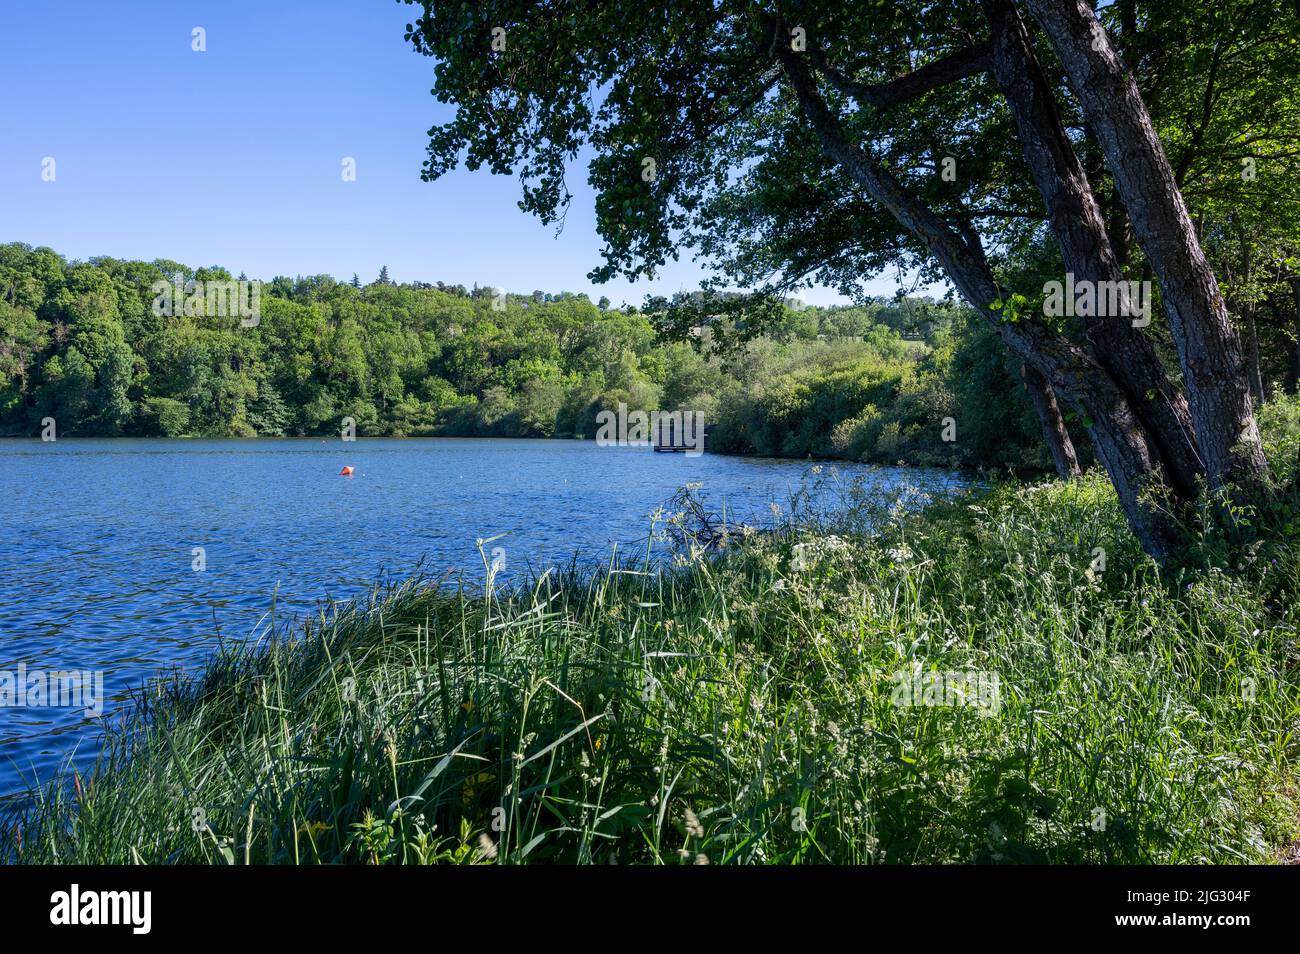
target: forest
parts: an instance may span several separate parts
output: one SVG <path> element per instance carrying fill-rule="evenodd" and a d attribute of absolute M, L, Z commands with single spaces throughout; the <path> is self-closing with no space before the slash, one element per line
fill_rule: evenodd
<path fill-rule="evenodd" d="M 731 453 L 1032 469 L 1046 464 L 1027 397 L 1012 363 L 997 351 L 995 338 L 962 305 L 904 296 L 827 309 L 790 302 L 763 335 L 734 347 L 713 346 L 709 331 L 690 341 L 675 340 L 658 314 L 616 309 L 571 293 L 504 294 L 490 288 L 426 283 L 396 284 L 384 273 L 368 284 L 317 276 L 264 282 L 257 321 L 156 307 L 155 283 L 227 282 L 229 270 L 102 258 L 72 263 L 50 249 L 0 245 L 0 434 L 36 436 L 45 417 L 55 418 L 58 436 L 270 437 L 339 434 L 344 418 L 352 418 L 359 436 L 593 437 L 597 413 L 626 402 L 632 408 L 700 411 L 711 428 L 711 449 Z M 961 408 L 960 423 L 943 439 L 943 421 Z"/>

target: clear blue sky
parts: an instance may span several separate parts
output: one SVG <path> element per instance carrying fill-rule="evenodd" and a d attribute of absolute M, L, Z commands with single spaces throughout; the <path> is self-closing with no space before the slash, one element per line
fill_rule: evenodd
<path fill-rule="evenodd" d="M 671 266 L 653 282 L 590 284 L 585 274 L 599 262 L 592 195 L 581 169 L 569 181 L 575 197 L 562 235 L 517 210 L 518 180 L 459 170 L 432 184 L 419 179 L 428 128 L 451 114 L 430 95 L 434 61 L 413 53 L 402 34 L 418 8 L 379 0 L 205 0 L 133 0 L 125 3 L 0 0 L 0 240 L 49 246 L 72 259 L 101 255 L 135 259 L 170 258 L 193 266 L 220 265 L 256 278 L 328 273 L 346 281 L 355 271 L 367 282 L 386 264 L 393 279 L 499 286 L 517 292 L 568 290 L 638 304 L 647 295 L 694 287 L 703 273 L 689 260 Z M 818 305 L 843 300 L 830 290 L 812 290 L 801 297 Z M 875 294 L 892 294 L 895 278 L 887 275 L 867 286 Z M 56 159 L 56 182 L 42 182 L 41 163 L 46 156 Z M 357 181 L 341 181 L 342 158 L 356 158 Z M 206 29 L 207 52 L 191 50 L 192 28 Z"/>

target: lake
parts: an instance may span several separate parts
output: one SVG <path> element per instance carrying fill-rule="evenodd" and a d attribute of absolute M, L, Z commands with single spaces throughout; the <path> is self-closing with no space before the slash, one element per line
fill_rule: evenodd
<path fill-rule="evenodd" d="M 773 502 L 784 506 L 807 478 L 814 462 L 654 453 L 645 448 L 601 447 L 590 441 L 459 439 L 328 441 L 324 440 L 0 440 L 0 675 L 75 670 L 102 673 L 106 715 L 152 675 L 199 666 L 221 639 L 245 639 L 261 632 L 274 601 L 276 622 L 316 610 L 323 600 L 353 598 L 381 581 L 454 569 L 481 583 L 485 572 L 478 541 L 505 534 L 483 549 L 505 563 L 499 580 L 572 559 L 608 559 L 612 547 L 644 549 L 651 527 L 649 514 L 688 482 L 696 482 L 712 506 L 750 523 L 771 523 Z M 101 722 L 79 707 L 0 707 L 0 798 L 51 777 L 71 756 L 82 767 L 93 761 Z M 958 486 L 961 479 L 939 472 L 839 464 L 840 475 L 859 476 L 886 492 L 907 483 L 933 491 Z"/>

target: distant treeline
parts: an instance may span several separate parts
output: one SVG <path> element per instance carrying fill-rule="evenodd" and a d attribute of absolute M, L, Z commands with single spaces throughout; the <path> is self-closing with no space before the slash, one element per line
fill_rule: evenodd
<path fill-rule="evenodd" d="M 771 333 L 726 359 L 701 353 L 693 344 L 660 340 L 650 317 L 569 293 L 502 294 L 491 288 L 390 282 L 386 270 L 370 284 L 321 276 L 272 279 L 241 299 L 233 284 L 247 280 L 220 268 L 191 268 L 172 261 L 67 260 L 48 248 L 0 245 L 0 434 L 36 436 L 49 417 L 63 436 L 294 436 L 338 433 L 348 417 L 362 436 L 592 437 L 598 412 L 625 402 L 630 408 L 701 411 L 712 425 L 711 451 L 950 465 L 1041 465 L 1040 436 L 1016 374 L 992 335 L 960 306 L 923 299 L 877 300 L 851 307 L 788 307 Z M 203 287 L 229 293 L 229 307 L 214 309 Z"/>

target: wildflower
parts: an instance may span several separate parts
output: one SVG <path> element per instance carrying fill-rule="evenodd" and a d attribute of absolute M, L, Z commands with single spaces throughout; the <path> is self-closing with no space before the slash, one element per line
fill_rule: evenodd
<path fill-rule="evenodd" d="M 685 824 L 688 837 L 702 838 L 704 834 L 703 828 L 694 812 L 689 807 L 685 809 Z"/>

